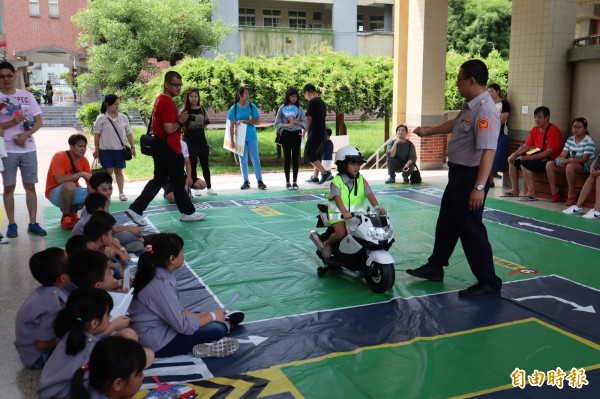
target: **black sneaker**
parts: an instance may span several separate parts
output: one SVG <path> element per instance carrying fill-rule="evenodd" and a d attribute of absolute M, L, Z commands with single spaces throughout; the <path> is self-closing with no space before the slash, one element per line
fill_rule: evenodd
<path fill-rule="evenodd" d="M 501 290 L 495 289 L 485 284 L 479 282 L 466 289 L 460 290 L 457 295 L 462 298 L 483 297 L 500 297 Z"/>
<path fill-rule="evenodd" d="M 237 310 L 232 310 L 234 311 L 227 312 L 225 319 L 225 320 L 229 322 L 231 328 L 233 328 L 238 325 L 244 320 L 245 316 L 246 315 L 242 312 Z"/>
<path fill-rule="evenodd" d="M 292 186 L 288 181 L 286 184 L 286 189 L 288 190 L 292 190 Z"/>
<path fill-rule="evenodd" d="M 308 183 L 319 183 L 319 179 L 313 176 L 310 177 L 310 178 L 305 181 Z"/>
<path fill-rule="evenodd" d="M 257 184 L 259 189 L 262 190 L 266 190 L 267 188 L 267 187 L 262 180 L 258 180 Z"/>
<path fill-rule="evenodd" d="M 396 182 L 394 178 L 390 178 L 384 182 L 386 183 L 384 184 L 395 184 Z"/>
<path fill-rule="evenodd" d="M 295 181 L 292 186 L 292 189 L 295 190 L 299 190 L 299 187 Z"/>
<path fill-rule="evenodd" d="M 244 181 L 243 185 L 241 186 L 241 190 L 246 190 L 250 189 L 250 182 L 248 181 Z"/>
<path fill-rule="evenodd" d="M 333 175 L 332 175 L 331 171 L 327 171 L 327 172 L 321 174 L 321 178 L 318 183 L 318 184 L 322 184 L 331 179 Z"/>
<path fill-rule="evenodd" d="M 443 269 L 438 269 L 433 267 L 428 264 L 427 264 L 415 269 L 407 269 L 406 272 L 412 276 L 431 281 L 438 282 L 442 282 L 444 275 Z"/>

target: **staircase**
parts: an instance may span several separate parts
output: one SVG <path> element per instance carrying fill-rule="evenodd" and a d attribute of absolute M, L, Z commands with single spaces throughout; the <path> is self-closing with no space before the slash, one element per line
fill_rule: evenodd
<path fill-rule="evenodd" d="M 76 115 L 76 112 L 80 105 L 55 105 L 49 106 L 45 105 L 41 105 L 43 124 L 44 127 L 73 127 L 80 130 L 82 127 Z M 131 126 L 146 126 L 138 110 L 131 110 L 129 113 L 129 117 Z"/>
<path fill-rule="evenodd" d="M 55 105 L 49 106 L 45 105 L 41 105 L 43 125 L 45 127 L 73 127 L 81 130 L 81 125 L 76 116 L 76 110 L 80 107 L 77 105 Z"/>

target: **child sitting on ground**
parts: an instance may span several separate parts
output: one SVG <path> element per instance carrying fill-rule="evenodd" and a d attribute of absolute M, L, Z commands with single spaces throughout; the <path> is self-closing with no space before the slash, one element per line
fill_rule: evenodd
<path fill-rule="evenodd" d="M 50 356 L 56 345 L 56 337 L 52 327 L 58 313 L 65 305 L 68 295 L 64 290 L 70 281 L 68 273 L 67 258 L 64 249 L 52 247 L 33 255 L 28 262 L 33 277 L 42 285 L 33 291 L 19 309 L 16 316 L 15 329 L 16 339 L 14 343 L 21 360 L 25 367 L 37 369 L 42 368 Z"/>
<path fill-rule="evenodd" d="M 110 399 L 123 399 L 133 397 L 140 389 L 144 376 L 143 371 L 146 364 L 146 357 L 143 347 L 135 341 L 116 336 L 103 338 L 94 346 L 88 364 L 81 367 L 74 373 L 71 383 L 70 397 L 81 399 L 103 398 Z M 89 389 L 84 385 L 85 370 L 89 370 Z"/>
<path fill-rule="evenodd" d="M 84 235 L 77 235 L 69 238 L 65 245 L 65 250 L 68 257 L 72 256 L 77 252 L 87 249 L 97 251 L 97 247 L 94 241 Z"/>
<path fill-rule="evenodd" d="M 93 241 L 98 249 L 112 260 L 114 273 L 120 279 L 122 275 L 122 265 L 126 264 L 132 259 L 125 248 L 120 246 L 119 241 L 112 236 L 112 231 L 115 221 L 113 216 L 106 212 L 97 210 L 84 227 L 84 234 Z"/>
<path fill-rule="evenodd" d="M 115 223 L 113 234 L 127 250 L 129 252 L 137 252 L 143 250 L 142 228 L 136 225 L 116 225 L 116 221 Z M 98 193 L 103 195 L 107 198 L 108 204 L 107 202 L 106 212 L 110 213 L 110 206 L 113 189 L 112 182 L 112 176 L 106 173 L 98 173 L 91 176 L 88 185 L 90 193 Z M 81 218 L 87 213 L 84 208 L 81 213 Z"/>
<path fill-rule="evenodd" d="M 82 250 L 72 255 L 69 259 L 68 270 L 71 281 L 79 288 L 100 288 L 109 291 L 114 291 L 119 290 L 118 281 L 115 279 L 110 260 L 106 255 L 99 251 L 87 250 Z"/>
<path fill-rule="evenodd" d="M 156 351 L 156 357 L 168 357 L 187 354 L 191 351 L 195 357 L 223 357 L 233 353 L 239 348 L 239 342 L 234 338 L 226 337 L 230 330 L 241 322 L 245 315 L 241 312 L 233 312 L 226 315 L 224 309 L 217 309 L 200 313 L 189 311 L 182 307 L 177 289 L 177 282 L 173 273 L 184 264 L 183 241 L 178 235 L 161 233 L 153 237 L 151 249 L 140 256 L 137 272 L 134 283 L 134 298 L 129 309 L 133 328 L 138 332 L 140 341 L 144 345 Z"/>
<path fill-rule="evenodd" d="M 104 336 L 109 324 L 109 314 L 113 307 L 113 300 L 105 290 L 93 288 L 80 288 L 73 291 L 67 300 L 65 308 L 58 313 L 54 326 L 54 332 L 59 339 L 57 346 L 42 371 L 38 388 L 38 397 L 42 399 L 55 398 L 69 398 L 70 383 L 75 371 L 87 363 L 94 345 Z"/>
<path fill-rule="evenodd" d="M 331 172 L 331 162 L 332 164 L 334 145 L 331 139 L 332 131 L 329 127 L 326 130 L 327 135 L 327 139 L 323 145 L 321 160 L 321 163 L 327 172 Z M 325 181 L 333 180 L 333 175 L 331 174 L 324 180 L 320 182 L 319 175 L 319 170 L 315 167 L 313 170 L 313 176 L 305 182 L 323 184 Z"/>
<path fill-rule="evenodd" d="M 71 232 L 71 237 L 78 235 L 83 235 L 84 227 L 96 211 L 100 210 L 108 212 L 108 200 L 105 196 L 101 194 L 96 192 L 92 192 L 85 198 L 84 205 L 85 212 L 83 212 L 79 220 L 76 224 Z"/>
<path fill-rule="evenodd" d="M 327 240 L 324 244 L 322 254 L 325 259 L 331 258 L 333 247 L 347 235 L 345 221 L 352 218 L 351 212 L 363 212 L 367 210 L 366 199 L 377 210 L 380 215 L 385 215 L 386 212 L 384 208 L 380 207 L 368 183 L 359 172 L 362 164 L 366 162 L 359 149 L 349 146 L 340 149 L 336 154 L 336 163 L 339 174 L 333 179 L 330 187 L 331 189 L 329 197 L 329 223 L 334 227 L 334 232 Z"/>

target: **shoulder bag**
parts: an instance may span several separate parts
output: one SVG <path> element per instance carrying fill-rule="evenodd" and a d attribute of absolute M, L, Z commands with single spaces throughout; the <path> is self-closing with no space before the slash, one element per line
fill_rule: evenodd
<path fill-rule="evenodd" d="M 154 150 L 153 148 L 155 141 L 159 139 L 154 135 L 151 129 L 152 123 L 153 112 L 152 111 L 148 125 L 146 134 L 140 136 L 140 150 L 144 155 L 153 156 L 154 154 Z"/>
<path fill-rule="evenodd" d="M 115 125 L 110 118 L 106 115 L 105 115 L 107 119 L 111 124 L 113 127 L 121 145 L 122 145 L 122 149 L 125 161 L 131 160 L 132 158 L 132 152 L 131 148 L 127 145 L 124 144 L 117 129 Z"/>

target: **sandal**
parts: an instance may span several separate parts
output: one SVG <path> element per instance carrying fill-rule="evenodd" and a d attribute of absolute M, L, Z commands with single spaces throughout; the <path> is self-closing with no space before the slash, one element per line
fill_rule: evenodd
<path fill-rule="evenodd" d="M 566 202 L 565 203 L 566 206 L 570 206 L 575 205 L 577 201 L 576 202 L 577 198 L 575 197 L 568 197 Z"/>
<path fill-rule="evenodd" d="M 507 192 L 506 192 L 499 197 L 518 197 L 519 195 L 518 193 L 516 194 L 513 193 L 509 191 Z"/>
<path fill-rule="evenodd" d="M 519 201 L 524 202 L 526 202 L 537 201 L 537 197 L 536 199 L 535 197 L 526 195 L 520 198 Z"/>
<path fill-rule="evenodd" d="M 127 198 L 125 194 L 123 193 L 119 195 L 119 200 L 122 201 L 127 201 Z"/>
<path fill-rule="evenodd" d="M 551 197 L 550 202 L 558 202 L 560 199 L 560 193 L 558 192 L 559 193 L 552 194 Z M 572 205 L 571 203 L 570 205 Z"/>

